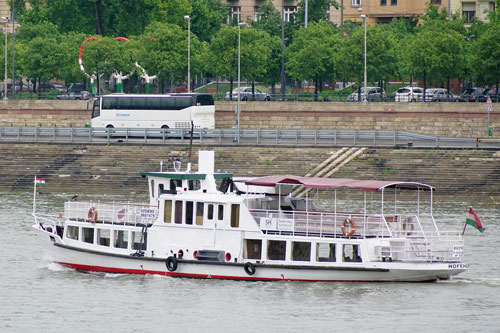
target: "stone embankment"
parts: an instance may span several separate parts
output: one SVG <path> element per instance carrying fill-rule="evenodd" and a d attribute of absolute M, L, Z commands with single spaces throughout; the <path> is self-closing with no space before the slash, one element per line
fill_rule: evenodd
<path fill-rule="evenodd" d="M 488 119 L 485 103 L 365 103 L 315 102 L 242 102 L 241 128 L 296 129 L 323 129 L 396 130 L 438 136 L 467 137 L 486 137 L 488 124 L 494 127 L 493 137 L 500 138 L 500 103 L 494 103 Z M 2 101 L 0 103 L 0 126 L 84 127 L 86 122 L 89 122 L 92 104 L 86 101 L 47 101 L 39 100 L 17 101 Z M 216 128 L 232 128 L 236 121 L 235 102 L 216 102 Z"/>
<path fill-rule="evenodd" d="M 188 153 L 187 147 L 171 146 L 107 145 L 0 144 L 0 192 L 13 191 L 26 191 L 28 196 L 31 190 L 34 174 L 47 180 L 47 185 L 39 190 L 45 193 L 65 193 L 69 195 L 101 194 L 122 195 L 127 198 L 139 198 L 143 199 L 147 197 L 147 183 L 140 175 L 140 171 L 156 171 L 160 169 L 160 161 L 164 162 L 164 168 L 172 169 L 172 161 L 179 159 L 186 165 Z M 500 152 L 473 150 L 396 149 L 366 149 L 358 156 L 341 168 L 333 177 L 381 179 L 417 181 L 433 185 L 438 189 L 435 194 L 440 200 L 483 201 L 500 203 Z M 235 176 L 257 176 L 273 174 L 288 174 L 305 175 L 339 149 L 337 148 L 290 148 L 268 147 L 243 148 L 235 147 L 215 147 L 216 172 L 233 172 Z M 197 151 L 199 147 L 195 147 L 193 157 L 193 169 L 197 169 Z"/>

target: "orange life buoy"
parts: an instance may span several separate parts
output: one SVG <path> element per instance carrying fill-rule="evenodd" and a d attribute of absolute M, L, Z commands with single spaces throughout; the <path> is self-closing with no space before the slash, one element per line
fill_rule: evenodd
<path fill-rule="evenodd" d="M 91 207 L 89 210 L 88 214 L 88 218 L 90 222 L 95 223 L 97 221 L 98 215 L 97 209 L 95 207 Z"/>
<path fill-rule="evenodd" d="M 352 236 L 355 232 L 356 226 L 354 222 L 350 219 L 345 219 L 342 224 L 342 231 L 345 236 L 348 237 Z M 346 228 L 349 224 L 350 226 L 350 231 L 348 232 L 346 232 Z"/>

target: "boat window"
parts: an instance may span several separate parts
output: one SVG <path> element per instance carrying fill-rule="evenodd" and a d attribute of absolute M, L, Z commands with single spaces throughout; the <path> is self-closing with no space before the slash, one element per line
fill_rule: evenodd
<path fill-rule="evenodd" d="M 83 242 L 89 243 L 93 243 L 94 241 L 94 228 L 84 228 L 86 227 L 82 228 L 83 234 Z"/>
<path fill-rule="evenodd" d="M 178 224 L 181 224 L 182 222 L 182 213 L 183 201 L 175 201 L 175 213 L 174 222 Z"/>
<path fill-rule="evenodd" d="M 97 229 L 97 239 L 98 245 L 106 246 L 110 246 L 110 229 Z"/>
<path fill-rule="evenodd" d="M 335 244 L 327 243 L 317 243 L 317 250 L 316 261 L 321 262 L 334 262 L 336 261 L 335 252 Z"/>
<path fill-rule="evenodd" d="M 167 223 L 171 223 L 172 221 L 172 201 L 170 200 L 165 200 L 164 207 L 164 222 Z"/>
<path fill-rule="evenodd" d="M 310 261 L 311 247 L 311 243 L 309 242 L 292 242 L 292 260 L 295 261 Z"/>
<path fill-rule="evenodd" d="M 191 190 L 199 190 L 201 188 L 200 183 L 200 181 L 198 180 L 189 180 L 188 183 L 188 189 Z"/>
<path fill-rule="evenodd" d="M 115 230 L 114 233 L 114 247 L 119 248 L 128 248 L 128 231 L 122 230 Z"/>
<path fill-rule="evenodd" d="M 231 227 L 239 227 L 239 219 L 240 205 L 238 204 L 232 204 L 231 207 Z"/>
<path fill-rule="evenodd" d="M 218 220 L 221 221 L 223 220 L 224 216 L 224 205 L 218 205 Z"/>
<path fill-rule="evenodd" d="M 77 226 L 68 226 L 67 228 L 66 237 L 70 239 L 78 240 L 79 238 L 79 227 Z"/>
<path fill-rule="evenodd" d="M 260 240 L 246 239 L 244 244 L 245 244 L 244 258 L 247 259 L 261 259 L 262 241 L 263 240 Z"/>
<path fill-rule="evenodd" d="M 208 204 L 208 208 L 207 217 L 208 220 L 213 220 L 214 216 L 214 205 L 212 204 Z"/>
<path fill-rule="evenodd" d="M 196 225 L 203 225 L 203 219 L 204 207 L 204 203 L 202 202 L 197 202 L 196 205 Z"/>
<path fill-rule="evenodd" d="M 147 232 L 144 233 L 144 234 L 141 232 L 132 232 L 132 238 L 131 236 L 132 242 L 132 249 L 137 250 L 146 250 L 147 236 Z"/>
<path fill-rule="evenodd" d="M 346 262 L 362 262 L 362 260 L 359 245 L 355 244 L 345 244 L 343 247 L 343 261 Z"/>
<path fill-rule="evenodd" d="M 268 240 L 268 245 L 267 256 L 269 260 L 285 260 L 286 248 L 286 241 L 276 241 L 270 240 L 269 242 Z"/>
<path fill-rule="evenodd" d="M 194 214 L 193 207 L 193 202 L 191 201 L 186 201 L 186 218 L 185 223 L 191 225 L 193 224 L 193 212 Z"/>
<path fill-rule="evenodd" d="M 155 197 L 154 192 L 154 181 L 155 180 L 151 179 L 151 196 L 154 197 Z"/>

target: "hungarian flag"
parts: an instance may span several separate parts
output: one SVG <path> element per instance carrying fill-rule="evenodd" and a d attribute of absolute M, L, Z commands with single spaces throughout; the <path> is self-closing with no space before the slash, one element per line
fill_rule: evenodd
<path fill-rule="evenodd" d="M 37 187 L 38 186 L 42 186 L 46 185 L 46 183 L 45 179 L 38 178 L 36 178 L 35 182 Z"/>
<path fill-rule="evenodd" d="M 484 230 L 483 225 L 476 213 L 473 211 L 472 207 L 470 207 L 469 212 L 470 216 L 466 220 L 466 225 L 470 225 L 477 229 L 482 233 Z"/>

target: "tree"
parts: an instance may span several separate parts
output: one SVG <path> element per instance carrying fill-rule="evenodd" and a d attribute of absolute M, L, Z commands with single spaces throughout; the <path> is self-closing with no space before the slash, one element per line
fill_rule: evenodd
<path fill-rule="evenodd" d="M 472 44 L 472 67 L 475 80 L 478 84 L 492 85 L 496 85 L 497 89 L 500 78 L 500 20 L 494 19 L 489 23 Z"/>
<path fill-rule="evenodd" d="M 337 9 L 340 7 L 336 0 L 308 0 L 308 24 L 311 22 L 329 21 L 328 12 L 332 6 Z M 295 16 L 295 23 L 299 26 L 304 26 L 305 18 L 305 0 L 299 0 L 298 5 L 298 10 Z"/>
<path fill-rule="evenodd" d="M 210 41 L 225 22 L 227 18 L 228 6 L 219 0 L 189 0 L 192 8 L 191 15 L 191 28 L 193 33 L 197 36 L 200 41 Z"/>
<path fill-rule="evenodd" d="M 253 28 L 267 32 L 271 36 L 281 36 L 281 15 L 279 11 L 275 8 L 273 2 L 270 0 L 266 0 L 259 8 L 260 14 L 258 20 L 252 20 L 249 18 L 247 24 Z"/>
<path fill-rule="evenodd" d="M 287 49 L 285 55 L 287 60 L 286 67 L 287 73 L 296 80 L 315 80 L 315 93 L 318 94 L 319 82 L 326 79 L 334 79 L 337 67 L 337 62 L 341 40 L 341 36 L 331 23 L 322 21 L 324 22 L 312 23 L 306 28 L 300 28 L 294 35 L 293 41 Z"/>

